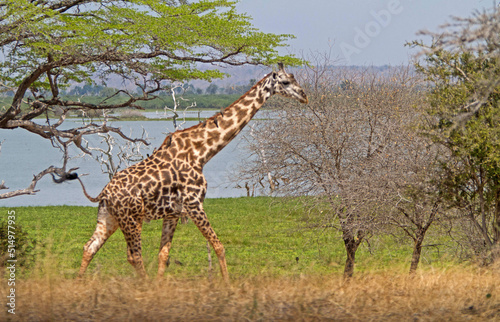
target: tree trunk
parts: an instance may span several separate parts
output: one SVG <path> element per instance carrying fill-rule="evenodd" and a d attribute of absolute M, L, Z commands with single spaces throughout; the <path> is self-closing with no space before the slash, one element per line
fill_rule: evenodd
<path fill-rule="evenodd" d="M 499 242 L 495 242 L 497 243 L 493 244 L 491 252 L 492 260 L 495 264 L 495 262 L 500 262 L 500 244 Z"/>
<path fill-rule="evenodd" d="M 492 261 L 495 262 L 500 260 L 500 189 L 497 189 L 496 194 L 496 203 L 495 216 L 493 224 L 492 245 L 491 250 L 492 257 Z"/>
<path fill-rule="evenodd" d="M 421 250 L 425 232 L 421 232 L 419 231 L 415 234 L 417 234 L 414 244 L 414 246 L 411 263 L 410 269 L 409 273 L 411 274 L 415 273 L 419 263 L 421 254 Z"/>
<path fill-rule="evenodd" d="M 344 232 L 343 240 L 345 245 L 346 253 L 346 260 L 344 270 L 344 278 L 347 279 L 352 277 L 354 272 L 355 258 L 356 252 L 361 240 L 356 240 L 356 239 L 351 232 Z"/>
<path fill-rule="evenodd" d="M 497 245 L 498 246 L 500 242 L 500 189 L 497 189 L 496 194 L 496 202 L 495 217 L 493 225 L 493 243 Z"/>

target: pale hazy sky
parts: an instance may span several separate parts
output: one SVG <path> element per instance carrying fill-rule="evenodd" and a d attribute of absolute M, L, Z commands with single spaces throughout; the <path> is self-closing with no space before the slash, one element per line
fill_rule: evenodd
<path fill-rule="evenodd" d="M 395 65 L 408 62 L 411 52 L 404 44 L 408 41 L 419 39 L 430 40 L 417 35 L 418 31 L 424 29 L 438 31 L 438 26 L 451 21 L 451 16 L 468 17 L 476 10 L 490 9 L 500 1 L 487 0 L 298 0 L 241 0 L 237 7 L 240 12 L 245 12 L 252 17 L 254 26 L 265 32 L 296 35 L 296 39 L 289 41 L 290 46 L 288 50 L 300 56 L 300 52 L 316 51 L 327 52 L 332 45 L 332 55 L 340 60 L 340 64 L 351 65 Z"/>

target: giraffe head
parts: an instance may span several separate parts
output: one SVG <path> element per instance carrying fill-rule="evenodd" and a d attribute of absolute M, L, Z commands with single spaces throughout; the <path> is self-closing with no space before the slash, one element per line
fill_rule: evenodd
<path fill-rule="evenodd" d="M 282 95 L 282 96 L 296 99 L 302 103 L 308 104 L 308 100 L 307 96 L 302 88 L 295 79 L 293 74 L 289 73 L 285 71 L 282 63 L 278 63 L 279 69 L 276 73 L 273 71 L 270 76 L 271 83 L 272 89 L 272 93 Z"/>

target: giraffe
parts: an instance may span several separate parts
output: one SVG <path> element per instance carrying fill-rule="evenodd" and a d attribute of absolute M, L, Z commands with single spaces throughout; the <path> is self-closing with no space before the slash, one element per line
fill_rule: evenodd
<path fill-rule="evenodd" d="M 90 239 L 84 246 L 79 276 L 83 275 L 93 257 L 106 241 L 120 227 L 127 243 L 127 259 L 140 276 L 146 277 L 141 251 L 141 236 L 142 222 L 163 219 L 163 224 L 158 261 L 157 278 L 162 277 L 167 265 L 173 237 L 179 219 L 182 215 L 190 218 L 211 245 L 217 255 L 222 276 L 225 281 L 229 281 L 225 256 L 225 249 L 212 228 L 203 207 L 207 184 L 202 172 L 204 165 L 236 136 L 252 118 L 268 98 L 275 94 L 296 99 L 302 103 L 307 103 L 308 99 L 304 91 L 296 81 L 293 74 L 286 73 L 280 62 L 279 69 L 268 74 L 235 102 L 204 122 L 183 130 L 179 130 L 168 135 L 160 147 L 148 158 L 117 173 L 103 189 L 97 197 L 93 198 L 88 195 L 82 182 L 78 177 L 84 193 L 90 201 L 99 203 L 96 228 Z"/>

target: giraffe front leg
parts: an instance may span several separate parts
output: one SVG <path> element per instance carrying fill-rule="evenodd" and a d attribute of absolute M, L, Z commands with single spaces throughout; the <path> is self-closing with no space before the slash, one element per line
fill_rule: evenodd
<path fill-rule="evenodd" d="M 157 278 L 161 278 L 163 275 L 167 266 L 168 266 L 167 262 L 169 258 L 169 253 L 173 237 L 179 218 L 172 218 L 170 219 L 164 219 L 163 224 L 162 235 L 161 240 L 160 251 L 158 257 L 159 264 L 158 269 Z"/>
<path fill-rule="evenodd" d="M 215 232 L 211 226 L 205 213 L 203 209 L 192 209 L 190 217 L 206 239 L 208 240 L 215 252 L 218 258 L 221 272 L 223 278 L 226 283 L 229 283 L 229 278 L 225 256 L 225 250 L 223 245 L 218 238 Z"/>
<path fill-rule="evenodd" d="M 82 260 L 80 268 L 78 275 L 79 278 L 83 276 L 90 262 L 94 256 L 97 252 L 111 235 L 117 230 L 118 226 L 117 222 L 109 213 L 104 202 L 101 202 L 99 206 L 98 215 L 98 219 L 97 223 L 96 228 L 92 236 L 87 243 L 83 246 L 83 253 Z"/>

